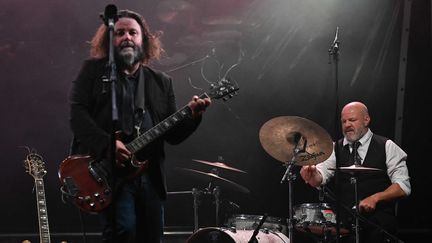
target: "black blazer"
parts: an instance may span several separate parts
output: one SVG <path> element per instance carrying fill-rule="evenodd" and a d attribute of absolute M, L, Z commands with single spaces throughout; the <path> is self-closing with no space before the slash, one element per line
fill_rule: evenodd
<path fill-rule="evenodd" d="M 73 82 L 69 97 L 70 107 L 70 125 L 74 136 L 71 148 L 70 154 L 90 154 L 93 158 L 98 159 L 105 158 L 107 153 L 110 142 L 111 120 L 111 110 L 110 99 L 111 93 L 109 84 L 103 84 L 102 77 L 106 72 L 107 59 L 90 59 L 85 61 L 77 78 Z M 171 77 L 159 71 L 154 70 L 146 66 L 142 66 L 145 78 L 145 91 L 146 105 L 152 117 L 155 125 L 173 113 L 177 110 Z M 165 157 L 164 150 L 164 141 L 173 144 L 178 144 L 184 140 L 196 129 L 202 118 L 194 119 L 190 118 L 185 120 L 166 134 L 152 146 L 152 155 L 148 170 L 150 179 L 153 183 L 162 198 L 166 198 L 166 188 L 163 162 Z"/>

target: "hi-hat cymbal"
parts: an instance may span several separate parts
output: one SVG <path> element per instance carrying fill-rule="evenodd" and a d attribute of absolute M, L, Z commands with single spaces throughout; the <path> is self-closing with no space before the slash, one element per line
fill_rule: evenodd
<path fill-rule="evenodd" d="M 259 135 L 261 143 L 266 152 L 270 154 L 274 158 L 284 163 L 292 160 L 297 143 L 300 143 L 301 150 L 297 155 L 295 161 L 295 165 L 314 165 L 322 162 L 330 156 L 333 150 L 333 145 L 332 140 L 328 133 L 316 123 L 304 118 L 293 116 L 280 116 L 272 119 L 268 121 L 261 127 Z"/>
<path fill-rule="evenodd" d="M 178 168 L 180 169 L 191 174 L 192 175 L 197 177 L 202 180 L 214 183 L 221 186 L 245 193 L 249 193 L 251 191 L 245 187 L 227 179 L 221 177 L 213 173 L 209 173 L 196 170 L 187 168 Z"/>
<path fill-rule="evenodd" d="M 220 168 L 244 173 L 248 173 L 247 172 L 233 167 L 227 165 L 221 162 L 212 162 L 208 161 L 200 160 L 193 159 L 193 161 L 194 161 L 205 164 Z"/>
<path fill-rule="evenodd" d="M 353 174 L 364 173 L 371 173 L 382 172 L 383 170 L 376 168 L 352 165 L 353 166 L 343 167 L 339 167 L 339 171 L 343 173 Z M 330 168 L 330 170 L 336 170 L 336 168 Z"/>

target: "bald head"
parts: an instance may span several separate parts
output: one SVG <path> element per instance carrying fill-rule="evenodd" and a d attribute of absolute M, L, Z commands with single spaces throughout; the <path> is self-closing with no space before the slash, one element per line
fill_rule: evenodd
<path fill-rule="evenodd" d="M 368 109 L 365 104 L 361 103 L 362 102 L 354 101 L 356 102 L 351 102 L 345 105 L 343 109 L 342 110 L 342 114 L 345 110 L 345 112 L 351 111 L 352 112 L 358 112 L 362 114 L 363 115 L 369 115 L 368 113 Z"/>
<path fill-rule="evenodd" d="M 368 127 L 370 122 L 370 119 L 367 107 L 363 103 L 355 101 L 357 102 L 351 102 L 344 106 L 341 113 L 341 119 L 342 131 L 345 137 L 348 141 L 353 142 L 358 140 L 368 131 Z"/>

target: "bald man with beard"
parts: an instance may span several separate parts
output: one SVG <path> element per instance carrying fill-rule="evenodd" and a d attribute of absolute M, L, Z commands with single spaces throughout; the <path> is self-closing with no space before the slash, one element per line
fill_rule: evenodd
<path fill-rule="evenodd" d="M 341 113 L 341 126 L 344 137 L 335 144 L 338 148 L 338 158 L 340 167 L 346 167 L 354 165 L 352 157 L 353 146 L 357 148 L 355 165 L 379 169 L 384 173 L 362 173 L 357 178 L 359 208 L 360 214 L 369 221 L 381 227 L 388 232 L 393 234 L 397 232 L 397 225 L 395 208 L 396 200 L 409 196 L 411 189 L 406 161 L 407 155 L 400 147 L 391 140 L 373 133 L 369 127 L 371 119 L 366 105 L 360 102 L 351 102 L 344 106 Z M 300 174 L 304 181 L 313 187 L 319 187 L 327 184 L 330 190 L 336 186 L 333 179 L 335 171 L 330 169 L 336 167 L 336 156 L 334 151 L 327 160 L 317 165 L 308 165 L 301 168 Z M 340 189 L 339 201 L 345 210 L 341 210 L 341 220 L 349 224 L 354 224 L 353 215 L 345 209 L 356 206 L 354 185 L 351 181 L 351 174 L 340 173 L 339 183 Z M 360 242 L 386 242 L 387 236 L 371 224 L 361 221 L 360 228 Z M 343 240 L 350 242 L 354 239 L 349 237 Z"/>

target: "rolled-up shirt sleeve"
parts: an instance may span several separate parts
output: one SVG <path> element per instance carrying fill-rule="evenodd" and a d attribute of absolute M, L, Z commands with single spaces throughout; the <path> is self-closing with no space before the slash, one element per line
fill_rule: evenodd
<path fill-rule="evenodd" d="M 333 149 L 332 153 L 329 158 L 321 163 L 317 164 L 316 167 L 320 174 L 321 174 L 322 178 L 323 179 L 321 184 L 324 185 L 329 181 L 334 174 L 334 170 L 330 170 L 330 168 L 335 168 L 336 166 L 336 158 L 335 154 L 334 149 Z M 333 145 L 334 147 L 334 142 Z"/>
<path fill-rule="evenodd" d="M 407 165 L 406 163 L 407 155 L 399 146 L 392 141 L 388 140 L 385 146 L 387 158 L 386 159 L 387 169 L 387 173 L 392 183 L 397 183 L 405 193 L 407 197 L 411 192 L 410 176 L 409 178 Z"/>

